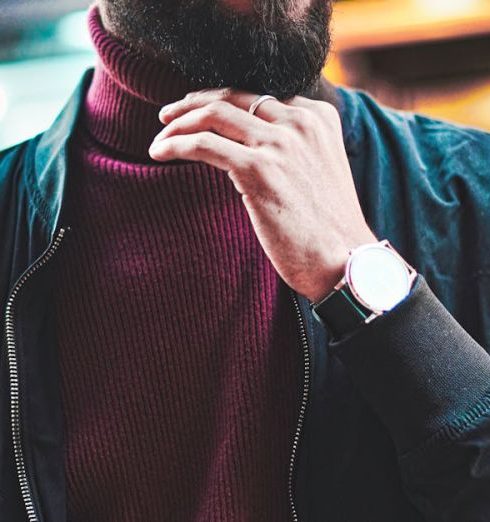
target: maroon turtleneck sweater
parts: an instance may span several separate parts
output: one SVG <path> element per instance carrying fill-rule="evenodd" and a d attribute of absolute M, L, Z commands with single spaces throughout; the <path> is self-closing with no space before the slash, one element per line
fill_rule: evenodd
<path fill-rule="evenodd" d="M 65 460 L 69 522 L 202 522 L 217 521 L 284 522 L 289 519 L 288 470 L 301 393 L 302 359 L 296 318 L 291 296 L 261 248 L 238 192 L 225 172 L 201 162 L 175 161 L 156 164 L 146 151 L 161 126 L 157 117 L 159 106 L 182 97 L 192 89 L 172 67 L 139 57 L 105 32 L 96 8 L 89 13 L 89 27 L 99 58 L 71 150 L 66 204 L 63 221 L 73 229 L 59 256 L 56 308 L 65 426 Z"/>

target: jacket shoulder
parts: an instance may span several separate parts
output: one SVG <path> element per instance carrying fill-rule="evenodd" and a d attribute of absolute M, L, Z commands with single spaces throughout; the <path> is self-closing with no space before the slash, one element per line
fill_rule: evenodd
<path fill-rule="evenodd" d="M 401 110 L 386 106 L 367 93 L 361 90 L 339 87 L 338 91 L 341 101 L 342 118 L 344 126 L 344 139 L 354 152 L 362 148 L 364 152 L 374 148 L 383 149 L 383 154 L 395 156 L 400 153 L 407 159 L 415 159 L 423 161 L 425 165 L 437 167 L 439 173 L 446 168 L 452 170 L 463 163 L 466 171 L 473 166 L 477 168 L 485 168 L 490 174 L 490 133 L 486 130 L 451 122 L 410 111 Z"/>
<path fill-rule="evenodd" d="M 490 212 L 488 198 L 490 190 L 490 132 L 480 129 L 422 115 L 418 113 L 394 109 L 383 105 L 365 92 L 351 89 L 340 88 L 344 139 L 361 197 L 369 198 L 369 191 L 376 182 L 385 193 L 390 193 L 394 198 L 406 196 L 408 190 L 415 196 L 409 203 L 417 205 L 416 196 L 431 198 L 434 208 L 444 204 L 454 208 L 474 204 L 483 209 L 488 217 Z"/>
<path fill-rule="evenodd" d="M 4 179 L 14 172 L 20 169 L 28 152 L 34 150 L 42 134 L 41 134 L 2 150 L 0 150 L 0 178 Z"/>
<path fill-rule="evenodd" d="M 412 112 L 385 107 L 365 92 L 341 88 L 340 93 L 343 105 L 341 110 L 344 138 L 357 190 L 366 219 L 377 236 L 389 239 L 408 261 L 423 274 L 436 294 L 450 311 L 480 343 L 490 347 L 490 272 L 490 133 L 484 130 L 449 122 Z"/>

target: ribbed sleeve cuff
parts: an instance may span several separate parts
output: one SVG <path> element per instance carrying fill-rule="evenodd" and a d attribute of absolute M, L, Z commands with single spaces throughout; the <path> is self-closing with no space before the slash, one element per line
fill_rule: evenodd
<path fill-rule="evenodd" d="M 349 336 L 338 341 L 332 341 L 329 346 L 330 351 L 341 359 L 358 387 L 389 430 L 399 453 L 404 453 L 415 447 L 449 424 L 460 422 L 490 391 L 490 356 L 456 321 L 432 292 L 423 276 L 419 275 L 410 295 L 394 309 L 367 325 L 363 325 Z"/>

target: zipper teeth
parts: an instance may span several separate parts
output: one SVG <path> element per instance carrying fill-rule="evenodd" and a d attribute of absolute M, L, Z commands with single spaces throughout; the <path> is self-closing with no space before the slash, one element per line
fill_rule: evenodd
<path fill-rule="evenodd" d="M 300 338 L 303 349 L 304 363 L 304 379 L 302 399 L 298 419 L 296 430 L 294 437 L 290 461 L 288 481 L 288 492 L 293 522 L 298 522 L 299 519 L 294 499 L 293 482 L 297 453 L 305 417 L 306 410 L 308 402 L 310 383 L 310 355 L 307 336 L 303 318 L 297 297 L 294 292 L 290 289 L 291 294 L 293 298 L 295 308 L 300 328 Z"/>
<path fill-rule="evenodd" d="M 5 316 L 11 402 L 11 428 L 13 440 L 15 463 L 22 496 L 26 509 L 29 522 L 39 522 L 34 506 L 31 489 L 29 484 L 24 456 L 22 449 L 20 404 L 19 387 L 19 374 L 15 343 L 14 312 L 15 298 L 27 280 L 38 270 L 47 263 L 59 247 L 66 232 L 66 228 L 61 228 L 53 242 L 45 252 L 16 283 L 7 302 Z M 288 492 L 293 521 L 298 522 L 298 516 L 294 500 L 293 481 L 297 452 L 305 417 L 309 394 L 310 382 L 310 356 L 307 337 L 304 323 L 297 297 L 291 289 L 294 304 L 300 328 L 300 338 L 303 349 L 304 363 L 304 380 L 302 397 L 297 424 L 292 447 L 288 479 Z"/>
<path fill-rule="evenodd" d="M 15 285 L 8 299 L 5 314 L 5 321 L 8 363 L 9 369 L 11 420 L 11 427 L 13 442 L 15 463 L 22 496 L 27 512 L 29 522 L 38 522 L 39 520 L 35 510 L 31 489 L 29 483 L 22 446 L 20 402 L 19 385 L 19 373 L 15 342 L 14 313 L 14 306 L 16 297 L 27 280 L 39 269 L 46 264 L 60 245 L 66 230 L 65 228 L 61 228 L 58 233 L 55 239 L 44 253 L 20 278 Z"/>

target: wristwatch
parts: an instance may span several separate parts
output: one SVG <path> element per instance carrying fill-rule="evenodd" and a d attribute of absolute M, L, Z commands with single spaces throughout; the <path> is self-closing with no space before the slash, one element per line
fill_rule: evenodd
<path fill-rule="evenodd" d="M 351 332 L 364 323 L 369 323 L 393 308 L 409 295 L 417 274 L 416 270 L 406 262 L 386 239 L 377 243 L 363 245 L 351 251 L 346 266 L 344 276 L 331 293 L 318 303 L 310 303 L 310 307 L 315 318 L 327 327 L 336 340 Z"/>

